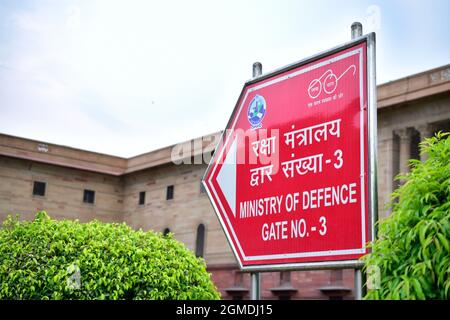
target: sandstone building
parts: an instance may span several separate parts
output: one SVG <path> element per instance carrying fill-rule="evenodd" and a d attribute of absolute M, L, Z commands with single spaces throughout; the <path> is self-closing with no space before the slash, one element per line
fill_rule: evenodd
<path fill-rule="evenodd" d="M 175 237 L 183 242 L 199 256 L 204 256 L 215 283 L 222 293 L 223 298 L 249 298 L 249 274 L 240 272 L 210 203 L 200 183 L 207 166 L 204 162 L 198 160 L 205 156 L 208 160 L 221 133 L 216 133 L 209 136 L 188 141 L 180 146 L 193 152 L 192 164 L 174 165 L 171 157 L 176 146 L 171 146 L 127 159 L 53 144 L 0 134 L 0 221 L 10 214 L 20 213 L 24 219 L 31 219 L 36 211 L 44 209 L 54 218 L 66 218 L 87 221 L 94 219 L 105 221 L 125 222 L 134 228 L 151 229 L 161 232 L 173 232 Z M 400 172 L 408 172 L 408 160 L 412 158 L 420 159 L 418 147 L 419 141 L 439 130 L 450 131 L 450 64 L 442 67 L 391 82 L 378 86 L 378 176 L 379 214 L 381 219 L 390 213 L 383 207 L 397 183 L 393 178 Z M 323 271 L 265 273 L 262 277 L 262 298 L 353 298 L 353 270 Z"/>

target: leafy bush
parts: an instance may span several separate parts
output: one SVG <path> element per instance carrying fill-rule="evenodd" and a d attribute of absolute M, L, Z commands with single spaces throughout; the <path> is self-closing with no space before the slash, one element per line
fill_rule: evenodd
<path fill-rule="evenodd" d="M 58 221 L 50 219 L 44 211 L 37 213 L 35 220 L 31 222 L 21 222 L 16 218 L 9 217 L 0 229 L 0 299 L 216 299 L 220 298 L 206 270 L 204 261 L 196 258 L 184 245 L 169 236 L 165 237 L 158 233 L 138 231 L 133 230 L 125 224 L 109 224 L 95 221 L 84 224 L 74 221 Z"/>
<path fill-rule="evenodd" d="M 379 285 L 378 289 L 368 290 L 365 299 L 449 299 L 450 285 L 450 138 L 446 139 L 449 133 L 441 133 L 421 143 L 421 153 L 428 153 L 429 157 L 427 161 L 423 163 L 417 160 L 410 160 L 411 171 L 408 175 L 397 177 L 406 182 L 393 193 L 391 205 L 392 215 L 379 223 L 379 239 L 372 244 L 372 253 L 363 257 L 369 279 L 378 273 L 378 279 L 371 278 Z M 378 272 L 372 274 L 374 270 Z"/>

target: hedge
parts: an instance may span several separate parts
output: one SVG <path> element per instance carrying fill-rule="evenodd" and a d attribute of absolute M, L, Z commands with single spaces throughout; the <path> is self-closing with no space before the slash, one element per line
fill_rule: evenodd
<path fill-rule="evenodd" d="M 219 294 L 207 273 L 204 260 L 198 258 L 181 243 L 173 239 L 172 235 L 164 236 L 159 233 L 136 231 L 125 224 L 109 223 L 94 221 L 88 223 L 66 220 L 59 221 L 51 219 L 45 211 L 37 212 L 34 221 L 19 221 L 19 217 L 8 217 L 0 231 L 0 299 L 220 299 Z"/>
<path fill-rule="evenodd" d="M 435 136 L 421 143 L 422 153 L 428 154 L 428 159 L 424 162 L 417 160 L 410 160 L 411 172 L 407 175 L 397 177 L 404 183 L 392 194 L 392 201 L 390 205 L 392 212 L 388 218 L 379 222 L 379 238 L 372 245 L 372 253 L 363 257 L 368 275 L 369 283 L 374 286 L 367 291 L 366 299 L 450 299 L 450 140 L 449 133 L 440 133 Z"/>

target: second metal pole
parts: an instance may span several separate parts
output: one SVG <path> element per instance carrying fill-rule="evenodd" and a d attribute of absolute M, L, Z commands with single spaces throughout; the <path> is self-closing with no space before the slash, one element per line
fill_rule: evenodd
<path fill-rule="evenodd" d="M 260 273 L 258 272 L 252 272 L 251 275 L 251 300 L 260 300 L 261 296 L 260 283 Z"/>
<path fill-rule="evenodd" d="M 354 284 L 355 290 L 354 299 L 357 300 L 362 300 L 362 273 L 361 269 L 355 269 L 354 278 Z"/>
<path fill-rule="evenodd" d="M 260 285 L 261 281 L 259 272 L 252 272 L 251 275 L 251 300 L 260 300 L 261 296 L 261 290 Z M 262 73 L 262 64 L 259 62 L 255 62 L 252 67 L 252 77 L 254 78 L 260 76 Z"/>

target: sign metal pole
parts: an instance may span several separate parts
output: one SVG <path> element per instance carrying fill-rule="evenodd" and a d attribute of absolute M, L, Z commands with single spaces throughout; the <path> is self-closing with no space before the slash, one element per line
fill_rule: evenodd
<path fill-rule="evenodd" d="M 354 40 L 357 38 L 362 36 L 363 35 L 363 31 L 362 24 L 359 22 L 353 22 L 351 26 L 351 39 Z"/>
<path fill-rule="evenodd" d="M 362 300 L 362 272 L 360 268 L 355 268 L 354 277 L 355 294 L 354 296 L 355 300 Z M 351 26 L 351 39 L 354 40 L 359 37 L 361 37 L 363 34 L 362 24 L 359 22 L 353 22 Z"/>
<path fill-rule="evenodd" d="M 369 180 L 370 216 L 371 220 L 370 241 L 374 241 L 376 238 L 376 223 L 378 219 L 377 190 L 377 108 L 375 63 L 375 41 L 369 41 L 367 50 L 368 62 L 367 66 L 368 82 L 368 100 L 369 110 L 368 115 L 369 137 Z M 355 300 L 361 300 L 365 294 L 364 286 L 363 285 L 366 280 L 361 268 L 356 268 L 354 277 L 355 289 Z M 364 35 L 361 22 L 354 22 L 351 26 L 351 39 L 354 40 Z"/>
<path fill-rule="evenodd" d="M 258 272 L 251 272 L 251 300 L 260 300 L 261 296 L 260 291 L 260 273 Z M 254 62 L 252 68 L 252 77 L 255 78 L 261 75 L 262 75 L 262 64 L 259 62 Z"/>
<path fill-rule="evenodd" d="M 376 241 L 377 235 L 378 207 L 377 173 L 378 150 L 377 125 L 377 97 L 376 74 L 376 49 L 375 34 L 372 40 L 368 42 L 367 53 L 368 65 L 367 63 L 368 85 L 368 105 L 369 109 L 368 118 L 370 143 L 369 146 L 369 182 L 370 212 L 371 223 L 370 236 L 370 242 Z M 362 284 L 367 283 L 367 273 L 362 273 Z M 362 286 L 362 295 L 364 296 L 367 290 L 367 286 Z"/>

